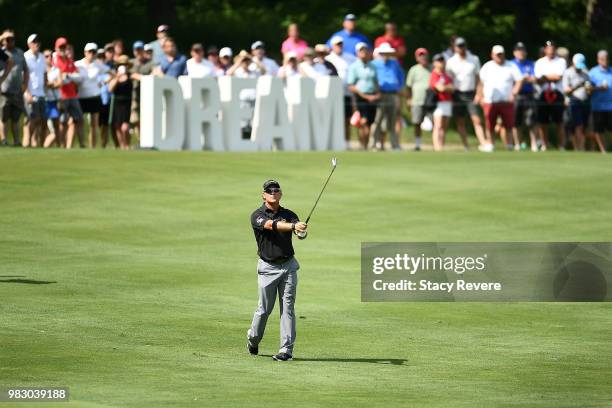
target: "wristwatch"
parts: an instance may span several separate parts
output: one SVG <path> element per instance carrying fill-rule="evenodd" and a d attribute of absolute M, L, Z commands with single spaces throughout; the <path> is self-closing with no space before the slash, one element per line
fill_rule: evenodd
<path fill-rule="evenodd" d="M 295 230 L 296 223 L 294 221 L 292 224 L 292 231 L 296 231 Z"/>

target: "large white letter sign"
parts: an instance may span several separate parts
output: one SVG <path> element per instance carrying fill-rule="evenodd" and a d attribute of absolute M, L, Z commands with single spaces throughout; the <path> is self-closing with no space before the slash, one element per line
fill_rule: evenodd
<path fill-rule="evenodd" d="M 240 91 L 244 89 L 256 89 L 256 78 L 237 78 L 228 76 L 218 77 L 218 82 L 221 102 L 223 137 L 226 149 L 230 151 L 256 151 L 258 146 L 249 139 L 242 139 L 241 120 L 251 120 L 251 111 L 247 108 L 241 106 L 240 97 Z"/>
<path fill-rule="evenodd" d="M 224 150 L 220 121 L 218 117 L 220 110 L 220 104 L 219 89 L 217 82 L 214 78 L 195 78 L 182 76 L 178 78 L 182 89 L 187 110 L 186 115 L 186 122 L 187 136 L 185 139 L 185 148 L 189 150 L 200 150 L 204 149 L 211 150 L 220 151 Z"/>
<path fill-rule="evenodd" d="M 286 79 L 287 83 L 285 92 L 287 103 L 289 120 L 291 124 L 296 142 L 297 149 L 307 151 L 312 149 L 313 142 L 312 137 L 316 129 L 319 125 L 315 123 L 318 119 L 318 111 L 317 102 L 315 99 L 315 83 L 313 79 L 299 76 L 294 76 Z"/>
<path fill-rule="evenodd" d="M 142 76 L 141 81 L 141 98 L 140 107 L 141 125 L 140 146 L 144 148 L 156 148 L 160 150 L 179 150 L 183 148 L 185 133 L 185 105 L 180 87 L 176 79 L 168 77 Z"/>
<path fill-rule="evenodd" d="M 287 103 L 285 99 L 283 83 L 280 78 L 266 75 L 259 78 L 257 83 L 255 108 L 253 120 L 253 128 L 251 136 L 251 140 L 257 143 L 259 150 L 267 151 L 272 150 L 273 146 L 280 150 L 295 150 L 295 142 L 291 127 L 288 120 L 287 109 Z"/>
<path fill-rule="evenodd" d="M 314 142 L 314 146 L 316 150 L 346 150 L 346 144 L 344 134 L 345 127 L 343 105 L 343 85 L 341 79 L 336 76 L 319 77 L 316 81 L 315 92 L 319 115 L 318 119 L 315 123 L 319 124 L 319 128 L 315 128 L 315 132 L 313 136 Z"/>

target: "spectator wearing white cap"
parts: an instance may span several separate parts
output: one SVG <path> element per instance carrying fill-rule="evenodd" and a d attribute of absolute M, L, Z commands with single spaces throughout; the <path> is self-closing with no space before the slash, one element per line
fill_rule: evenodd
<path fill-rule="evenodd" d="M 191 48 L 191 58 L 187 60 L 187 75 L 191 77 L 198 78 L 215 77 L 216 75 L 215 67 L 208 60 L 204 58 L 204 46 L 200 43 L 194 43 Z"/>
<path fill-rule="evenodd" d="M 372 63 L 376 70 L 378 84 L 381 95 L 377 105 L 376 115 L 371 130 L 374 143 L 376 148 L 384 151 L 384 141 L 382 129 L 383 123 L 391 136 L 391 145 L 394 150 L 400 150 L 399 136 L 396 127 L 396 121 L 398 114 L 398 109 L 400 93 L 404 86 L 404 80 L 405 76 L 403 70 L 395 57 L 396 50 L 388 43 L 385 42 L 375 49 L 380 58 L 374 60 Z"/>
<path fill-rule="evenodd" d="M 107 66 L 96 59 L 97 51 L 98 47 L 95 43 L 91 42 L 85 45 L 84 50 L 84 58 L 76 62 L 75 65 L 79 71 L 82 79 L 78 86 L 79 100 L 85 119 L 89 114 L 89 125 L 88 144 L 90 148 L 95 148 L 97 143 L 97 136 L 99 121 L 99 114 L 102 107 L 101 94 L 103 84 L 101 78 L 110 70 Z"/>
<path fill-rule="evenodd" d="M 374 121 L 376 115 L 377 105 L 381 95 L 378 83 L 376 68 L 371 61 L 371 53 L 366 42 L 361 42 L 356 45 L 357 55 L 357 60 L 349 67 L 348 78 L 348 83 L 351 90 L 355 95 L 357 108 L 361 117 L 359 129 L 359 136 L 361 147 L 365 150 L 368 148 L 370 135 L 370 127 Z"/>
<path fill-rule="evenodd" d="M 169 26 L 165 24 L 157 26 L 156 35 L 157 39 L 147 44 L 151 47 L 152 53 L 152 59 L 155 65 L 159 65 L 163 62 L 164 58 L 163 44 L 165 40 L 168 36 Z"/>
<path fill-rule="evenodd" d="M 358 43 L 362 42 L 368 45 L 370 49 L 371 44 L 368 38 L 364 35 L 356 31 L 356 16 L 351 13 L 346 15 L 345 16 L 343 22 L 343 29 L 331 35 L 327 43 L 328 46 L 333 46 L 333 41 L 334 37 L 340 37 L 343 41 L 346 52 L 355 56 L 356 54 L 355 48 Z"/>
<path fill-rule="evenodd" d="M 287 51 L 284 55 L 283 65 L 279 69 L 277 75 L 280 78 L 284 80 L 292 77 L 299 76 L 300 74 L 298 67 L 297 53 L 293 51 Z"/>
<path fill-rule="evenodd" d="M 26 147 L 30 145 L 34 147 L 38 146 L 42 147 L 45 135 L 45 94 L 46 72 L 46 65 L 44 55 L 40 51 L 40 40 L 37 34 L 31 34 L 27 40 L 28 50 L 24 54 L 24 58 L 28 68 L 29 74 L 28 87 L 24 94 L 26 103 L 27 124 L 24 124 L 24 131 L 23 146 Z"/>
<path fill-rule="evenodd" d="M 464 38 L 458 36 L 454 42 L 454 53 L 446 62 L 446 71 L 452 79 L 455 91 L 453 93 L 453 115 L 456 121 L 457 128 L 465 149 L 468 150 L 468 143 L 465 117 L 468 113 L 471 120 L 480 145 L 486 144 L 481 118 L 481 113 L 476 94 L 476 90 L 478 83 L 478 74 L 481 67 L 480 61 L 478 57 L 467 50 L 467 44 Z"/>
<path fill-rule="evenodd" d="M 303 59 L 304 51 L 309 47 L 306 41 L 300 38 L 300 35 L 298 25 L 295 23 L 290 23 L 287 29 L 287 38 L 283 42 L 281 48 L 281 53 L 284 55 L 289 52 L 294 52 L 299 60 Z"/>
<path fill-rule="evenodd" d="M 6 29 L 0 37 L 0 41 L 4 47 L 4 51 L 8 52 L 12 56 L 13 63 L 10 68 L 4 68 L 8 73 L 1 85 L 2 98 L 0 98 L 0 102 L 2 113 L 2 121 L 3 125 L 0 129 L 0 139 L 5 140 L 4 134 L 10 122 L 13 136 L 14 145 L 17 146 L 21 144 L 20 135 L 20 120 L 21 116 L 25 111 L 24 100 L 23 96 L 28 86 L 29 78 L 29 72 L 24 57 L 24 52 L 19 48 L 15 46 L 15 35 L 12 30 Z"/>
<path fill-rule="evenodd" d="M 356 60 L 355 56 L 344 51 L 344 39 L 340 36 L 334 36 L 331 40 L 331 52 L 324 58 L 334 66 L 340 79 L 341 79 L 344 85 L 344 105 L 345 127 L 345 138 L 348 143 L 351 129 L 349 120 L 355 109 L 355 105 L 353 96 L 349 89 L 348 80 L 348 70 L 350 65 Z"/>
<path fill-rule="evenodd" d="M 316 44 L 314 48 L 315 56 L 315 62 L 320 62 L 325 66 L 327 71 L 327 75 L 334 76 L 338 76 L 338 73 L 334 65 L 326 59 L 330 52 L 329 47 L 324 44 Z"/>
<path fill-rule="evenodd" d="M 584 55 L 579 52 L 572 57 L 572 65 L 564 72 L 562 81 L 564 93 L 569 100 L 570 126 L 572 133 L 571 140 L 575 150 L 584 150 L 585 142 L 585 126 L 587 125 L 590 114 L 590 81 Z"/>
<path fill-rule="evenodd" d="M 219 63 L 220 67 L 223 71 L 223 75 L 228 75 L 227 72 L 232 65 L 233 52 L 231 48 L 229 47 L 224 47 L 219 50 Z"/>
<path fill-rule="evenodd" d="M 514 98 L 519 94 L 522 84 L 523 75 L 514 63 L 505 60 L 505 49 L 500 45 L 494 45 L 491 52 L 491 60 L 484 64 L 480 72 L 480 82 L 478 88 L 478 97 L 482 102 L 488 133 L 487 144 L 479 147 L 481 151 L 491 151 L 493 144 L 492 138 L 497 120 L 501 116 L 502 124 L 506 131 L 501 133 L 504 145 L 511 150 L 512 145 L 507 138 L 511 133 L 513 138 L 515 151 L 520 149 L 517 130 L 515 126 L 514 113 Z"/>
<path fill-rule="evenodd" d="M 565 59 L 561 58 L 556 55 L 556 45 L 551 41 L 547 41 L 544 50 L 545 55 L 536 61 L 534 71 L 538 86 L 539 93 L 537 115 L 541 140 L 541 150 L 544 151 L 548 148 L 548 128 L 551 123 L 556 125 L 559 143 L 559 148 L 563 150 L 565 143 L 565 132 L 563 124 L 564 101 L 564 97 L 562 93 L 562 77 L 567 65 Z"/>
<path fill-rule="evenodd" d="M 251 51 L 253 59 L 253 64 L 258 62 L 265 67 L 265 74 L 267 75 L 276 76 L 278 73 L 279 66 L 274 60 L 265 56 L 265 44 L 261 41 L 255 41 L 251 46 Z"/>

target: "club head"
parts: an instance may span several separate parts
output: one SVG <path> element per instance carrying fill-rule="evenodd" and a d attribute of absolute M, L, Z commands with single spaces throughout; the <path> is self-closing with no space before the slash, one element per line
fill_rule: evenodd
<path fill-rule="evenodd" d="M 332 167 L 336 167 L 337 165 L 337 161 L 336 157 L 334 157 L 331 159 Z"/>

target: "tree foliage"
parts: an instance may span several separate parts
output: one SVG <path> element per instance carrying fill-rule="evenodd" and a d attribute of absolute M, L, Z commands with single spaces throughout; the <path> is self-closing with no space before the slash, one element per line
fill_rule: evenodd
<path fill-rule="evenodd" d="M 327 40 L 332 33 L 340 28 L 343 14 L 351 12 L 359 16 L 359 29 L 372 39 L 381 34 L 384 21 L 395 20 L 406 39 L 409 52 L 421 46 L 437 51 L 447 47 L 449 35 L 456 34 L 463 36 L 468 40 L 470 48 L 484 58 L 493 44 L 503 44 L 508 50 L 517 39 L 523 41 L 528 45 L 531 55 L 535 55 L 540 45 L 547 39 L 553 39 L 573 52 L 584 51 L 592 64 L 594 52 L 612 40 L 611 7 L 609 1 L 597 0 L 514 0 L 509 2 L 485 0 L 389 0 L 371 1 L 287 0 L 281 1 L 261 0 L 149 0 L 145 2 L 132 0 L 81 1 L 5 0 L 0 2 L 0 13 L 3 25 L 16 29 L 18 43 L 23 47 L 28 34 L 35 32 L 43 37 L 45 46 L 51 46 L 54 38 L 64 34 L 79 50 L 85 42 L 92 41 L 102 44 L 116 38 L 123 38 L 128 44 L 137 39 L 148 41 L 153 40 L 155 27 L 161 23 L 168 23 L 182 50 L 186 51 L 192 42 L 202 42 L 206 45 L 230 46 L 236 50 L 248 47 L 253 40 L 260 39 L 267 43 L 269 53 L 278 57 L 280 44 L 285 37 L 285 28 L 291 22 L 299 23 L 304 38 L 313 44 Z"/>

